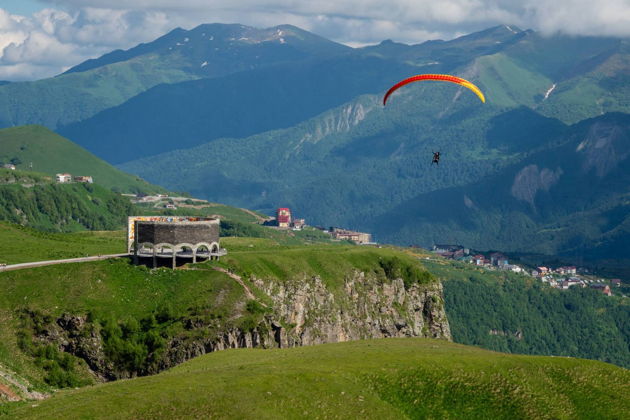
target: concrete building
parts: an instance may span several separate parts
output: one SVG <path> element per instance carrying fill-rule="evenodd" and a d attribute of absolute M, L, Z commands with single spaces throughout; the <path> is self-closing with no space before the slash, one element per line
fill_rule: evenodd
<path fill-rule="evenodd" d="M 8 163 L 7 164 L 3 164 L 2 167 L 5 169 L 16 170 L 16 169 L 15 165 Z"/>
<path fill-rule="evenodd" d="M 216 259 L 227 254 L 225 249 L 220 248 L 219 242 L 220 220 L 215 218 L 154 216 L 133 216 L 128 218 L 128 251 L 133 253 L 135 262 L 139 263 L 141 259 L 151 259 L 153 268 L 157 266 L 158 259 L 165 259 L 170 260 L 171 266 L 175 269 L 178 259 L 187 259 L 195 263 L 200 259 Z"/>

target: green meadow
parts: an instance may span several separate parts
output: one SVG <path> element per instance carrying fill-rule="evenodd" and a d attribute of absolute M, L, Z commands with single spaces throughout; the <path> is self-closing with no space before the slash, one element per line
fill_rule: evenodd
<path fill-rule="evenodd" d="M 118 419 L 129 418 L 164 419 L 187 418 L 227 418 L 258 419 L 291 418 L 333 418 L 398 419 L 402 418 L 513 419 L 520 418 L 565 419 L 619 418 L 630 411 L 630 372 L 604 363 L 575 359 L 508 355 L 436 340 L 411 338 L 371 340 L 286 349 L 264 350 L 251 349 L 222 351 L 199 357 L 158 375 L 59 392 L 49 400 L 13 405 L 5 409 L 9 417 L 25 419 L 63 418 Z"/>

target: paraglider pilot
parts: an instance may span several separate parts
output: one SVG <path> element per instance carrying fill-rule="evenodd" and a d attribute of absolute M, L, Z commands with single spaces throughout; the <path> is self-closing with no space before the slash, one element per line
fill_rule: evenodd
<path fill-rule="evenodd" d="M 440 152 L 433 152 L 433 156 L 432 165 L 435 163 L 436 164 L 439 166 Z"/>

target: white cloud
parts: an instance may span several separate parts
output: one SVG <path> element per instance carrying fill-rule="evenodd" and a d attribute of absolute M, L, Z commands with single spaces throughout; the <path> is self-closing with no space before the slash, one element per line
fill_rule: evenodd
<path fill-rule="evenodd" d="M 163 12 L 148 12 L 83 8 L 73 12 L 68 12 L 55 9 L 44 9 L 28 17 L 13 15 L 0 8 L 0 80 L 31 80 L 56 75 L 89 58 L 94 58 L 117 48 L 128 48 L 145 41 L 153 39 L 163 34 L 177 25 L 169 21 Z"/>
<path fill-rule="evenodd" d="M 539 30 L 546 34 L 558 33 L 588 35 L 630 36 L 630 0 L 411 0 L 117 0 L 42 0 L 53 6 L 28 17 L 11 15 L 0 9 L 0 78 L 14 78 L 20 73 L 15 69 L 30 65 L 36 66 L 22 78 L 42 77 L 54 74 L 85 59 L 97 56 L 116 48 L 126 48 L 152 40 L 177 26 L 191 28 L 199 24 L 216 22 L 237 23 L 258 27 L 268 27 L 285 23 L 292 24 L 339 42 L 354 46 L 376 43 L 386 39 L 409 43 L 418 43 L 431 39 L 446 39 L 495 25 L 504 24 Z"/>
<path fill-rule="evenodd" d="M 546 33 L 565 33 L 569 34 L 630 36 L 630 0 L 439 0 L 265 0 L 44 0 L 49 3 L 75 9 L 85 6 L 123 10 L 134 10 L 138 12 L 157 11 L 166 13 L 169 17 L 191 26 L 208 22 L 236 22 L 259 27 L 290 23 L 309 30 L 326 29 L 319 34 L 346 43 L 379 42 L 382 38 L 384 23 L 390 26 L 385 37 L 404 42 L 420 42 L 426 40 L 416 38 L 423 35 L 439 34 L 446 38 L 458 32 L 468 32 L 503 23 L 541 30 Z M 321 25 L 321 16 L 338 25 Z"/>

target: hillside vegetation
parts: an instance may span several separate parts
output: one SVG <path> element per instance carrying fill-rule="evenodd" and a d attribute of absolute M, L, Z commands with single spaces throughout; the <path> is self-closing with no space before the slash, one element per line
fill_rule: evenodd
<path fill-rule="evenodd" d="M 410 256 L 393 250 L 337 245 L 316 245 L 286 246 L 269 239 L 243 238 L 223 238 L 222 244 L 230 254 L 219 262 L 203 263 L 181 270 L 162 269 L 152 270 L 144 266 L 133 266 L 127 258 L 91 263 L 67 264 L 5 272 L 0 272 L 0 287 L 4 291 L 0 300 L 0 316 L 4 327 L 0 331 L 0 363 L 27 378 L 41 389 L 79 386 L 96 380 L 124 378 L 155 373 L 201 353 L 199 349 L 211 349 L 229 334 L 259 334 L 259 346 L 273 346 L 274 342 L 263 337 L 272 336 L 270 322 L 279 323 L 291 331 L 296 321 L 285 317 L 280 306 L 273 303 L 273 297 L 264 293 L 256 279 L 286 287 L 299 286 L 314 277 L 322 278 L 325 293 L 336 296 L 332 302 L 343 307 L 344 313 L 352 313 L 354 302 L 344 295 L 348 280 L 357 270 L 366 274 L 362 282 L 370 288 L 392 283 L 398 278 L 404 278 L 404 290 L 417 286 L 434 290 L 434 279 Z M 101 238 L 96 235 L 67 235 L 70 248 L 85 243 L 85 249 L 96 248 Z M 242 284 L 212 268 L 225 268 L 242 276 Z M 42 241 L 43 247 L 63 235 L 52 235 Z M 312 314 L 309 326 L 320 316 L 329 317 L 327 312 Z M 102 250 L 119 240 L 109 237 Z M 341 309 L 332 307 L 330 313 Z"/>
<path fill-rule="evenodd" d="M 450 322 L 453 340 L 459 343 L 478 346 L 491 350 L 515 353 L 580 357 L 604 361 L 630 369 L 630 298 L 621 296 L 618 288 L 613 290 L 614 296 L 609 297 L 596 290 L 573 287 L 568 290 L 559 290 L 546 286 L 537 279 L 503 271 L 490 271 L 462 263 L 424 261 L 427 270 L 441 280 L 444 286 L 445 309 Z"/>
<path fill-rule="evenodd" d="M 57 184 L 49 182 L 22 184 L 13 183 L 7 184 L 0 184 L 0 219 L 11 222 L 32 227 L 44 231 L 63 232 L 85 230 L 113 230 L 122 228 L 126 222 L 126 217 L 132 213 L 133 208 L 128 199 L 97 184 Z"/>
<path fill-rule="evenodd" d="M 75 176 L 92 176 L 95 183 L 110 189 L 114 189 L 119 192 L 148 193 L 165 192 L 163 188 L 152 185 L 139 178 L 120 171 L 101 159 L 95 156 L 80 146 L 42 126 L 31 125 L 0 129 L 0 163 L 14 163 L 17 169 L 47 174 L 53 178 L 58 173 L 69 173 Z"/>
<path fill-rule="evenodd" d="M 319 418 L 460 418 L 516 418 L 565 419 L 617 418 L 630 410 L 630 373 L 626 370 L 598 362 L 573 359 L 507 355 L 435 340 L 407 338 L 375 340 L 276 350 L 230 350 L 204 356 L 158 375 L 59 393 L 49 400 L 34 404 L 8 407 L 7 414 L 21 418 L 131 418 L 138 417 L 161 418 Z"/>
<path fill-rule="evenodd" d="M 384 61 L 391 72 L 389 82 L 375 80 L 372 89 L 340 82 L 339 94 L 350 90 L 354 98 L 297 123 L 247 136 L 244 126 L 221 134 L 215 130 L 187 134 L 188 149 L 172 151 L 122 164 L 121 168 L 173 189 L 187 188 L 196 196 L 269 213 L 282 202 L 314 224 L 337 225 L 373 232 L 377 240 L 405 245 L 416 244 L 429 247 L 435 243 L 461 243 L 472 248 L 571 256 L 593 261 L 618 257 L 628 239 L 627 200 L 628 192 L 628 84 L 629 39 L 554 36 L 550 37 L 504 25 L 447 41 L 408 45 L 385 42 L 330 59 L 330 63 L 350 62 L 354 68 L 339 74 L 339 81 L 349 74 L 371 74 L 364 58 L 377 59 L 369 68 L 379 72 Z M 405 75 L 421 73 L 452 73 L 477 83 L 488 99 L 484 105 L 470 92 L 450 84 L 425 82 L 407 86 L 397 92 L 385 108 L 381 102 L 386 88 L 398 80 L 397 66 L 414 65 Z M 268 111 L 266 102 L 244 87 L 241 95 L 255 111 L 246 113 L 254 119 Z M 113 112 L 94 116 L 103 124 L 111 120 L 113 127 L 134 109 L 131 101 Z M 314 93 L 303 81 L 298 101 L 308 101 Z M 440 150 L 443 158 L 439 166 L 431 165 L 431 152 Z M 89 121 L 76 123 L 75 130 L 92 127 Z M 140 120 L 134 130 L 141 132 L 148 122 Z M 167 89 L 173 94 L 185 86 L 171 85 Z M 201 93 L 190 97 L 191 105 L 201 100 Z M 169 115 L 169 104 L 159 107 Z M 351 63 L 353 54 L 362 57 Z M 251 80 L 258 80 L 252 69 Z"/>

